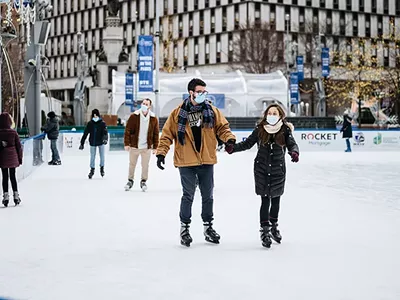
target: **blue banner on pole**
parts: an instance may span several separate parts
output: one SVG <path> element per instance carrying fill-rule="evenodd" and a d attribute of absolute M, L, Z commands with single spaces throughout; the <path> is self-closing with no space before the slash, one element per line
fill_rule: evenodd
<path fill-rule="evenodd" d="M 153 92 L 153 36 L 139 35 L 138 50 L 138 71 L 139 77 L 138 92 Z"/>
<path fill-rule="evenodd" d="M 304 60 L 303 56 L 297 56 L 296 61 L 298 77 L 299 82 L 304 80 Z"/>
<path fill-rule="evenodd" d="M 134 74 L 132 73 L 126 73 L 125 76 L 125 105 L 128 105 L 133 106 L 134 104 Z"/>
<path fill-rule="evenodd" d="M 291 104 L 299 104 L 299 95 L 298 78 L 298 74 L 296 73 L 291 73 L 290 76 L 290 94 Z"/>
<path fill-rule="evenodd" d="M 207 96 L 207 100 L 213 105 L 219 109 L 225 109 L 225 94 L 208 94 Z M 190 96 L 187 93 L 182 95 L 183 96 L 183 100 L 187 99 Z"/>
<path fill-rule="evenodd" d="M 330 74 L 330 63 L 329 48 L 322 48 L 321 56 L 322 66 L 322 76 L 325 77 L 329 76 Z"/>

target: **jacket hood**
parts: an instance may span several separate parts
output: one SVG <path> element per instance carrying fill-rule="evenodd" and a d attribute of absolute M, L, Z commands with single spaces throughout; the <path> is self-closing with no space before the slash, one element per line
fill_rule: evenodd
<path fill-rule="evenodd" d="M 7 113 L 2 113 L 0 116 L 0 129 L 7 129 L 11 128 L 11 125 L 12 123 L 10 115 Z"/>

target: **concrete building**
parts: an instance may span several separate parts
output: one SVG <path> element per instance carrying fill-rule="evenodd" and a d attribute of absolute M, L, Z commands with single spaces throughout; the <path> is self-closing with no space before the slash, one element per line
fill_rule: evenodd
<path fill-rule="evenodd" d="M 310 41 L 300 37 L 307 31 L 308 24 L 312 24 L 311 35 L 321 33 L 321 44 L 333 48 L 345 46 L 348 41 L 358 37 L 372 38 L 380 36 L 387 36 L 394 31 L 400 33 L 400 0 L 260 0 L 256 1 L 224 0 L 126 0 L 121 2 L 120 16 L 122 20 L 124 42 L 130 55 L 130 65 L 136 70 L 136 36 L 143 34 L 153 34 L 156 2 L 161 12 L 161 24 L 162 40 L 161 63 L 166 71 L 179 72 L 193 72 L 198 68 L 202 73 L 228 71 L 233 60 L 233 42 L 240 26 L 257 22 L 266 22 L 283 35 L 289 29 L 289 40 L 298 44 L 297 52 L 305 56 L 306 67 L 311 62 L 313 53 L 307 50 L 307 45 Z M 51 32 L 44 54 L 49 58 L 50 66 L 46 73 L 53 96 L 67 102 L 73 100 L 73 92 L 77 74 L 77 31 L 83 33 L 87 51 L 89 55 L 89 65 L 96 65 L 96 53 L 100 48 L 104 32 L 107 0 L 64 0 L 53 1 L 54 11 L 47 16 L 51 23 Z M 382 50 L 377 54 L 380 65 L 395 66 L 396 62 L 390 59 L 382 44 Z M 87 78 L 87 85 L 91 87 L 91 78 Z M 280 57 L 286 57 L 283 48 Z M 289 20 L 285 21 L 288 14 Z"/>

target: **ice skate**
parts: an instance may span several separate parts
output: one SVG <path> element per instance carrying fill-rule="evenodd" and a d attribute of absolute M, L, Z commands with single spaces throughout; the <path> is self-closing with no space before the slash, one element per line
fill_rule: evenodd
<path fill-rule="evenodd" d="M 267 226 L 262 226 L 260 229 L 260 236 L 262 244 L 263 247 L 270 248 L 272 243 L 271 239 L 271 235 L 270 231 L 271 227 L 270 225 L 265 225 Z"/>
<path fill-rule="evenodd" d="M 191 235 L 190 237 L 189 229 L 190 225 L 182 222 L 181 223 L 180 235 L 181 239 L 181 245 L 188 247 L 190 247 L 190 245 L 192 242 L 193 241 Z"/>
<path fill-rule="evenodd" d="M 216 244 L 219 244 L 220 239 L 220 235 L 212 228 L 212 223 L 210 222 L 206 222 L 203 224 L 204 228 L 204 232 L 205 240 L 208 242 Z"/>
<path fill-rule="evenodd" d="M 100 174 L 103 178 L 105 175 L 104 166 L 100 167 Z"/>
<path fill-rule="evenodd" d="M 14 192 L 14 200 L 15 206 L 19 205 L 21 202 L 21 200 L 18 192 L 16 192 L 18 191 Z"/>
<path fill-rule="evenodd" d="M 274 241 L 280 244 L 282 239 L 282 237 L 280 233 L 280 232 L 277 227 L 278 227 L 278 223 L 273 223 L 271 229 L 271 236 Z"/>
<path fill-rule="evenodd" d="M 48 165 L 53 165 L 55 161 L 53 160 L 52 160 L 48 162 Z"/>
<path fill-rule="evenodd" d="M 88 178 L 91 179 L 92 179 L 93 175 L 94 175 L 95 169 L 93 168 L 91 168 L 89 175 L 88 173 Z"/>
<path fill-rule="evenodd" d="M 128 180 L 127 184 L 125 186 L 125 191 L 129 191 L 133 186 L 134 182 L 133 180 Z"/>
<path fill-rule="evenodd" d="M 9 194 L 10 193 L 6 192 L 3 194 L 3 198 L 2 203 L 4 206 L 4 207 L 8 207 L 9 201 Z"/>
<path fill-rule="evenodd" d="M 147 187 L 146 182 L 145 180 L 141 180 L 140 185 L 141 188 L 143 192 L 146 192 L 147 191 Z"/>

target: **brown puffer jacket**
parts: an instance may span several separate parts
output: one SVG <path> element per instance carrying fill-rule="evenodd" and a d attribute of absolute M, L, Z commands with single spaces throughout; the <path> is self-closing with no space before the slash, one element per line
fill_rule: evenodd
<path fill-rule="evenodd" d="M 179 106 L 171 112 L 163 128 L 159 146 L 157 150 L 157 155 L 161 155 L 166 156 L 173 142 L 175 142 L 174 157 L 174 163 L 175 167 L 186 167 L 202 165 L 212 165 L 217 163 L 217 136 L 225 143 L 229 140 L 236 140 L 236 138 L 230 129 L 228 121 L 216 107 L 212 106 L 214 112 L 215 122 L 214 128 L 202 127 L 202 144 L 200 153 L 196 150 L 195 143 L 192 131 L 188 123 L 186 125 L 185 132 L 185 144 L 181 145 L 178 141 L 178 118 L 181 106 Z"/>
<path fill-rule="evenodd" d="M 133 148 L 138 148 L 139 137 L 140 127 L 140 110 L 136 110 L 129 118 L 125 129 L 124 138 L 124 145 L 129 146 Z M 159 123 L 153 112 L 149 112 L 150 114 L 150 119 L 148 131 L 147 140 L 148 149 L 157 149 L 159 142 Z"/>

